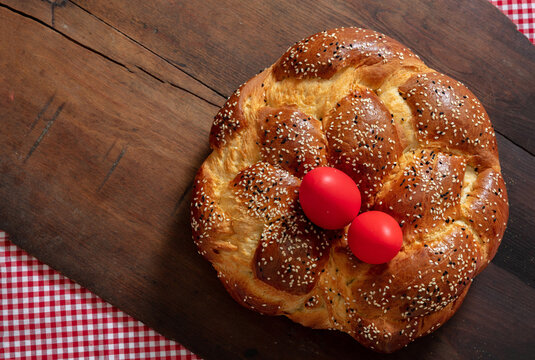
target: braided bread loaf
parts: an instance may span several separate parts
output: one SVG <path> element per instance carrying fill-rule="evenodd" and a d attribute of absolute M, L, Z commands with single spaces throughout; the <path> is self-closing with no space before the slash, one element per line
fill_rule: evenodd
<path fill-rule="evenodd" d="M 212 263 L 228 292 L 242 305 L 267 315 L 284 315 L 304 326 L 342 330 L 364 345 L 377 351 L 392 352 L 439 327 L 458 309 L 474 277 L 493 259 L 504 232 L 508 216 L 507 195 L 500 168 L 494 131 L 485 110 L 473 94 L 462 84 L 427 67 L 416 55 L 396 41 L 380 33 L 358 28 L 340 28 L 316 34 L 295 44 L 274 64 L 241 86 L 229 99 L 216 116 L 210 134 L 211 155 L 204 162 L 195 179 L 191 208 L 191 221 L 194 240 L 201 254 Z M 389 264 L 372 265 L 361 262 L 349 251 L 346 238 L 347 230 L 327 231 L 314 226 L 304 215 L 298 202 L 298 189 L 304 173 L 318 166 L 336 167 L 352 177 L 361 190 L 363 210 L 379 210 L 389 213 L 399 222 L 403 232 L 403 248 Z"/>

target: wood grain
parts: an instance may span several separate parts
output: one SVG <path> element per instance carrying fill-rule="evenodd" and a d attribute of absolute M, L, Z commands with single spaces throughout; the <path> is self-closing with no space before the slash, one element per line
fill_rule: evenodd
<path fill-rule="evenodd" d="M 144 73 L 159 81 L 180 89 L 205 100 L 215 106 L 221 106 L 224 102 L 224 97 L 210 89 L 184 72 L 170 61 L 140 44 L 134 39 L 116 29 L 79 7 L 65 1 L 58 1 L 53 3 L 60 4 L 53 7 L 50 2 L 42 1 L 25 1 L 10 0 L 2 2 L 23 14 L 34 18 L 54 29 L 65 37 L 110 60 L 124 67 L 129 71 L 135 73 Z M 90 31 L 82 31 L 82 29 L 90 29 Z M 54 15 L 52 18 L 52 7 Z"/>
<path fill-rule="evenodd" d="M 227 96 L 243 82 L 265 67 L 270 65 L 294 42 L 319 31 L 340 26 L 359 26 L 374 29 L 393 37 L 419 54 L 428 65 L 465 83 L 483 101 L 496 129 L 535 155 L 535 138 L 525 135 L 535 133 L 535 125 L 528 114 L 535 113 L 535 94 L 532 86 L 535 82 L 535 49 L 526 37 L 514 29 L 515 25 L 486 0 L 464 1 L 460 0 L 418 1 L 389 0 L 385 1 L 365 0 L 347 2 L 326 0 L 286 2 L 280 1 L 263 1 L 215 0 L 198 2 L 178 1 L 156 1 L 150 2 L 122 0 L 75 0 L 76 4 L 136 39 L 171 61 L 186 72 Z"/>
<path fill-rule="evenodd" d="M 366 350 L 344 333 L 309 330 L 282 318 L 269 318 L 241 308 L 227 295 L 208 263 L 198 255 L 191 240 L 188 215 L 189 191 L 194 174 L 208 153 L 208 131 L 217 108 L 236 86 L 276 59 L 294 41 L 322 29 L 338 25 L 364 25 L 392 35 L 418 52 L 430 65 L 465 82 L 482 100 L 497 128 L 500 156 L 512 206 L 509 226 L 495 261 L 476 279 L 462 309 L 441 329 L 388 358 L 486 358 L 530 358 L 535 345 L 535 248 L 533 244 L 535 201 L 535 158 L 533 154 L 534 107 L 534 47 L 516 31 L 504 16 L 483 0 L 466 3 L 444 2 L 361 1 L 351 4 L 325 1 L 299 7 L 285 2 L 232 2 L 56 1 L 54 8 L 48 1 L 0 1 L 0 107 L 0 228 L 7 231 L 14 242 L 124 311 L 204 357 L 216 359 L 342 358 L 387 358 Z"/>

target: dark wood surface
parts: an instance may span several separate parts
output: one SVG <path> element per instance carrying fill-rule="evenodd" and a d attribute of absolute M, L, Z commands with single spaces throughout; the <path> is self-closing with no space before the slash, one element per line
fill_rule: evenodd
<path fill-rule="evenodd" d="M 535 212 L 535 47 L 515 29 L 514 25 L 486 0 L 462 1 L 403 1 L 305 2 L 263 1 L 78 1 L 0 1 L 0 225 L 16 244 L 124 311 L 208 359 L 372 358 L 503 359 L 531 358 L 535 345 L 535 230 L 533 216 Z M 209 152 L 208 133 L 214 113 L 237 86 L 276 60 L 291 43 L 320 30 L 345 25 L 363 26 L 386 33 L 413 49 L 427 64 L 466 83 L 482 101 L 496 128 L 503 171 L 508 186 L 511 213 L 508 228 L 495 260 L 475 281 L 460 311 L 440 329 L 390 357 L 372 353 L 343 333 L 307 329 L 284 318 L 269 318 L 241 308 L 225 292 L 208 263 L 198 255 L 190 237 L 188 213 L 190 187 L 195 172 Z"/>

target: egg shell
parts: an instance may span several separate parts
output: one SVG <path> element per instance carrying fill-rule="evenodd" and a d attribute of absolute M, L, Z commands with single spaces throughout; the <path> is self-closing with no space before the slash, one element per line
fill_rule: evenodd
<path fill-rule="evenodd" d="M 360 191 L 354 181 L 345 173 L 337 169 L 330 167 L 318 167 L 307 173 L 304 177 L 300 186 L 299 193 L 299 200 L 305 214 L 313 223 L 325 229 L 340 229 L 350 224 L 360 211 L 361 201 Z"/>
<path fill-rule="evenodd" d="M 348 243 L 351 250 L 356 257 L 365 262 L 371 264 L 379 264 L 386 263 L 393 259 L 401 249 L 403 242 L 403 236 L 401 228 L 395 219 L 391 216 L 384 212 L 378 211 L 369 211 L 361 214 L 354 219 L 348 231 Z"/>

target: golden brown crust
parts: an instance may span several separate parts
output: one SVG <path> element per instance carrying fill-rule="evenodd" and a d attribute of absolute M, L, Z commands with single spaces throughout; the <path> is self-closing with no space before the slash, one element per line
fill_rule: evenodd
<path fill-rule="evenodd" d="M 261 150 L 263 159 L 273 165 L 281 168 L 298 177 L 302 177 L 310 169 L 327 164 L 326 155 L 326 140 L 322 130 L 321 122 L 300 111 L 294 106 L 286 106 L 278 108 L 267 107 L 259 110 L 258 114 L 260 122 L 259 134 Z"/>
<path fill-rule="evenodd" d="M 411 51 L 396 41 L 383 34 L 368 29 L 348 28 L 340 28 L 315 34 L 297 43 L 288 49 L 286 53 L 275 64 L 273 68 L 275 79 L 279 81 L 289 77 L 298 79 L 315 78 L 329 79 L 342 68 L 350 66 L 357 67 L 370 66 L 391 61 L 401 61 L 415 57 Z"/>
<path fill-rule="evenodd" d="M 267 315 L 284 315 L 305 326 L 343 330 L 369 348 L 383 352 L 395 351 L 417 338 L 435 330 L 451 317 L 461 304 L 473 279 L 493 258 L 505 230 L 508 214 L 507 192 L 501 174 L 494 131 L 486 112 L 473 94 L 460 83 L 427 67 L 405 47 L 382 34 L 357 28 L 344 28 L 316 34 L 294 45 L 272 66 L 242 85 L 216 116 L 210 136 L 213 151 L 199 170 L 194 183 L 191 207 L 191 218 L 194 240 L 201 254 L 211 261 L 227 291 L 243 306 Z M 316 166 L 337 166 L 358 183 L 363 195 L 363 209 L 377 209 L 391 214 L 402 226 L 404 239 L 400 253 L 388 264 L 372 265 L 358 261 L 347 247 L 346 230 L 326 231 L 316 227 L 304 216 L 298 201 L 298 190 L 302 176 Z"/>
<path fill-rule="evenodd" d="M 255 275 L 259 279 L 279 290 L 298 295 L 308 294 L 314 287 L 329 257 L 329 251 L 332 241 L 332 234 L 314 226 L 301 211 L 297 211 L 288 218 L 279 219 L 268 224 L 261 235 L 260 243 L 255 253 L 254 260 Z"/>
<path fill-rule="evenodd" d="M 402 226 L 405 246 L 415 241 L 421 241 L 431 232 L 435 232 L 438 228 L 454 222 L 460 210 L 461 192 L 466 164 L 465 158 L 461 156 L 439 152 L 438 150 L 429 150 L 423 149 L 408 151 L 398 166 L 398 171 L 394 172 L 394 176 L 376 197 L 374 209 L 386 212 L 393 216 Z"/>
<path fill-rule="evenodd" d="M 245 100 L 253 96 L 261 96 L 263 86 L 260 85 L 268 73 L 262 72 L 245 83 L 240 86 L 229 98 L 224 105 L 218 112 L 215 117 L 210 133 L 210 145 L 212 149 L 216 149 L 227 144 L 231 137 L 244 128 L 248 127 L 248 120 L 244 113 Z"/>
<path fill-rule="evenodd" d="M 192 231 L 193 239 L 199 250 L 199 252 L 209 260 L 215 255 L 219 254 L 220 250 L 224 250 L 226 245 L 224 242 L 218 242 L 213 240 L 222 234 L 230 232 L 230 220 L 219 207 L 216 203 L 217 198 L 214 194 L 213 187 L 213 182 L 207 174 L 202 166 L 195 179 L 192 191 L 191 216 Z M 227 246 L 226 250 L 233 250 Z"/>
<path fill-rule="evenodd" d="M 411 108 L 413 112 L 413 118 L 412 123 L 416 130 L 419 141 L 427 147 L 438 147 L 447 151 L 452 150 L 462 151 L 466 154 L 480 158 L 483 166 L 490 166 L 497 162 L 497 147 L 493 128 L 486 112 L 476 97 L 465 86 L 443 74 L 433 72 L 413 75 L 408 81 L 399 88 L 400 94 Z"/>
<path fill-rule="evenodd" d="M 504 180 L 500 172 L 490 168 L 480 173 L 472 187 L 471 191 L 467 192 L 466 196 L 466 200 L 462 209 L 463 216 L 479 236 L 487 261 L 478 268 L 479 273 L 490 261 L 495 255 L 506 228 L 509 211 L 506 189 Z"/>
<path fill-rule="evenodd" d="M 324 121 L 329 147 L 329 163 L 349 175 L 356 182 L 363 197 L 363 203 L 370 205 L 377 192 L 381 186 L 383 178 L 394 169 L 397 164 L 397 160 L 402 153 L 403 147 L 399 139 L 392 115 L 380 99 L 372 91 L 365 89 L 359 89 L 341 99 L 326 117 Z"/>

